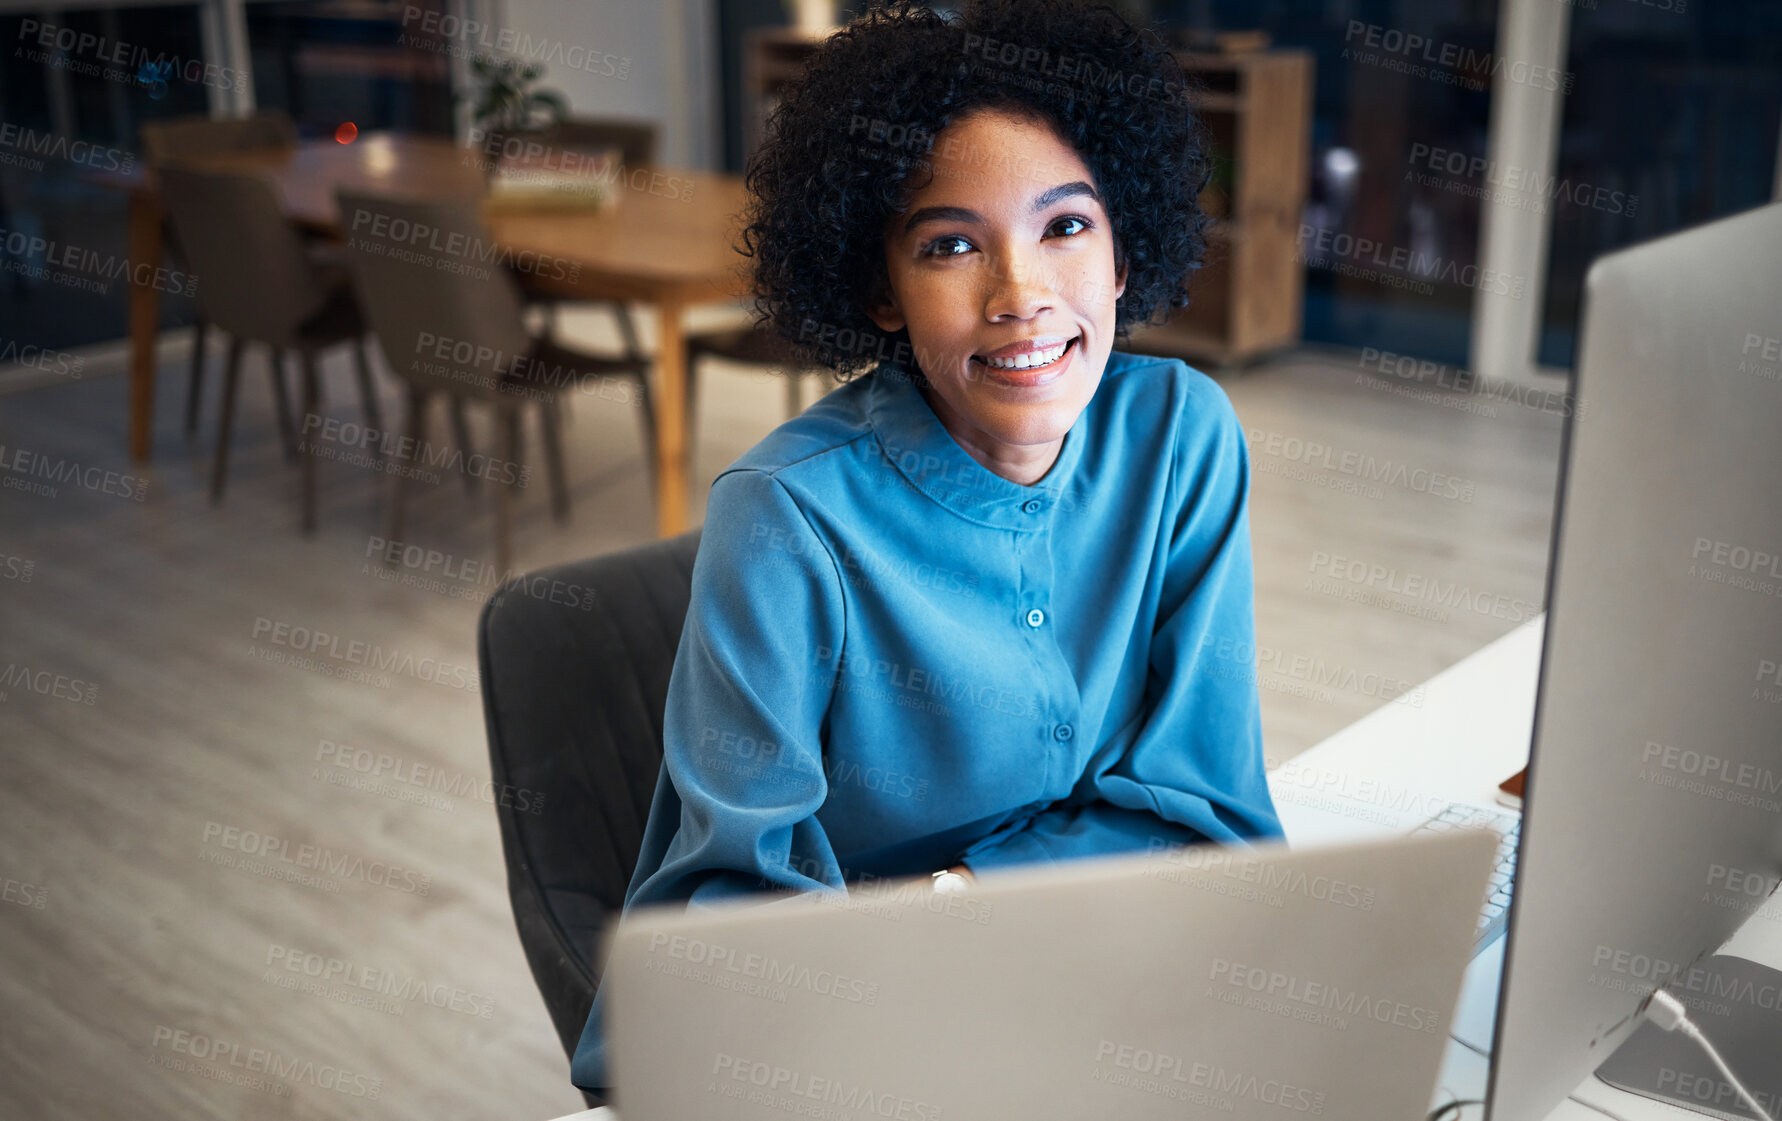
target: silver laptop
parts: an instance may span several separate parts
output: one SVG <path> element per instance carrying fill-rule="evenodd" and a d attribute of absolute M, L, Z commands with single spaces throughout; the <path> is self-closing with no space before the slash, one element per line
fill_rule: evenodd
<path fill-rule="evenodd" d="M 1193 848 L 1008 871 L 962 895 L 936 896 L 927 881 L 901 882 L 826 900 L 809 895 L 767 905 L 640 910 L 616 925 L 605 972 L 609 1073 L 623 1121 L 808 1117 L 939 1121 L 1233 1117 L 1422 1118 L 1429 1105 L 1497 840 L 1490 831 L 1473 831 L 1312 850 Z"/>

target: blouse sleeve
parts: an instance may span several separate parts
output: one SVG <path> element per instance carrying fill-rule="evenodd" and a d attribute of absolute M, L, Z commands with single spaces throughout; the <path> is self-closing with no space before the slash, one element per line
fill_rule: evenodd
<path fill-rule="evenodd" d="M 1117 759 L 1093 758 L 1079 794 L 969 848 L 962 860 L 975 871 L 1007 865 L 1206 842 L 1237 843 L 1283 836 L 1267 785 L 1255 672 L 1253 580 L 1248 518 L 1249 460 L 1243 429 L 1222 389 L 1205 377 L 1191 380 L 1174 467 L 1178 501 L 1150 653 L 1144 724 Z"/>
<path fill-rule="evenodd" d="M 842 649 L 844 614 L 840 577 L 831 557 L 782 483 L 762 471 L 738 470 L 719 476 L 709 492 L 706 522 L 695 562 L 689 610 L 675 660 L 665 705 L 664 754 L 637 866 L 624 906 L 679 901 L 695 906 L 752 893 L 845 889 L 842 873 L 816 812 L 828 792 L 819 736 L 834 686 L 810 651 Z M 604 1021 L 605 987 L 598 988 L 571 1065 L 572 1082 L 583 1089 L 608 1094 Z"/>
<path fill-rule="evenodd" d="M 690 609 L 672 672 L 664 720 L 664 767 L 638 867 L 655 869 L 632 883 L 626 906 L 677 900 L 698 904 L 763 890 L 845 890 L 843 874 L 816 814 L 827 794 L 820 735 L 834 683 L 812 651 L 843 647 L 844 611 L 840 576 L 833 560 L 784 485 L 766 472 L 737 469 L 714 481 L 693 577 Z"/>

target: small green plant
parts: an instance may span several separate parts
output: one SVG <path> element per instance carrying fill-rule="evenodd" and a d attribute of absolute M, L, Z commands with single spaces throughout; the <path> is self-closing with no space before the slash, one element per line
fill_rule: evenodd
<path fill-rule="evenodd" d="M 470 65 L 477 87 L 472 111 L 474 128 L 484 133 L 524 131 L 550 125 L 567 117 L 569 107 L 562 94 L 556 90 L 531 88 L 544 74 L 543 64 L 485 54 L 472 56 Z"/>

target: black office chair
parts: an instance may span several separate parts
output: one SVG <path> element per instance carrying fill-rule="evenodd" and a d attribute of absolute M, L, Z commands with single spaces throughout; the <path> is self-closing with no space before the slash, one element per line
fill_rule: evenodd
<path fill-rule="evenodd" d="M 525 954 L 566 1054 L 573 1058 L 599 981 L 596 954 L 601 933 L 620 908 L 638 857 L 662 756 L 663 719 L 669 679 L 686 615 L 700 530 L 627 550 L 541 570 L 504 586 L 485 604 L 479 624 L 478 655 L 495 797 L 514 915 Z M 584 1093 L 591 1105 L 605 1104 L 596 1096 Z M 534 793 L 545 796 L 533 813 Z"/>

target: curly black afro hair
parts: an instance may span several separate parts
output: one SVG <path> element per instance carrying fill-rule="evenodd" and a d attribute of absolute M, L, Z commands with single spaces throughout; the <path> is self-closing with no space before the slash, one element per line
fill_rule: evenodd
<path fill-rule="evenodd" d="M 951 20 L 912 0 L 889 0 L 835 33 L 813 55 L 801 80 L 788 89 L 766 123 L 766 138 L 745 172 L 750 199 L 742 251 L 752 259 L 756 313 L 806 358 L 846 376 L 911 353 L 907 330 L 886 336 L 865 313 L 889 287 L 883 242 L 885 224 L 934 173 L 927 156 L 948 124 L 981 108 L 999 108 L 1044 120 L 1078 153 L 1094 176 L 1113 227 L 1116 266 L 1128 265 L 1127 288 L 1116 304 L 1116 335 L 1187 305 L 1189 277 L 1203 260 L 1207 219 L 1197 200 L 1211 173 L 1205 133 L 1190 107 L 1193 87 L 1156 33 L 1136 28 L 1112 7 L 1073 0 L 975 0 Z"/>

